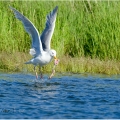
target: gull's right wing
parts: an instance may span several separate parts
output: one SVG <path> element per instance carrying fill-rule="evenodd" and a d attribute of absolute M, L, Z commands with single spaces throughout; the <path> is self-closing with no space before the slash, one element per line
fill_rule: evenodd
<path fill-rule="evenodd" d="M 30 49 L 30 54 L 34 56 L 36 56 L 42 53 L 43 50 L 41 42 L 38 31 L 30 20 L 23 15 L 15 9 L 10 6 L 10 8 L 14 13 L 16 18 L 20 20 L 23 24 L 25 29 L 27 32 L 28 33 L 29 33 L 32 38 L 32 47 L 31 45 L 32 49 Z"/>

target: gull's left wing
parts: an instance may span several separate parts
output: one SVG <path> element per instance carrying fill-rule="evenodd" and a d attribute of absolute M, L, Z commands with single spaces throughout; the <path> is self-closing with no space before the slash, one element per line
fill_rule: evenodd
<path fill-rule="evenodd" d="M 50 44 L 52 36 L 54 31 L 56 19 L 58 7 L 57 5 L 53 10 L 53 11 L 48 14 L 46 20 L 46 24 L 45 28 L 42 33 L 40 37 L 42 43 L 43 49 L 44 50 L 49 50 L 50 48 Z"/>

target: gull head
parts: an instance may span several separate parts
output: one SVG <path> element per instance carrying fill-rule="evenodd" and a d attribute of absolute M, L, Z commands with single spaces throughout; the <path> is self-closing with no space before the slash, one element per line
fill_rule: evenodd
<path fill-rule="evenodd" d="M 51 51 L 50 49 L 50 56 L 54 57 L 54 59 L 58 59 L 56 57 L 56 51 L 52 49 Z"/>

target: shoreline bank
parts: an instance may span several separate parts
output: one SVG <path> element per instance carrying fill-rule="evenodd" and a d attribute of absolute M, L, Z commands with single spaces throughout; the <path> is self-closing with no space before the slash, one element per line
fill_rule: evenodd
<path fill-rule="evenodd" d="M 69 56 L 58 56 L 59 60 L 60 58 L 60 62 L 56 67 L 56 72 L 62 73 L 62 72 L 79 73 L 90 73 L 101 74 L 116 75 L 120 73 L 120 62 L 117 60 L 101 60 L 97 58 L 92 59 L 89 57 L 73 57 L 73 58 Z M 0 55 L 0 71 L 5 72 L 22 72 L 20 71 L 34 72 L 33 67 L 33 65 L 29 65 L 23 64 L 27 61 L 32 58 L 28 53 L 19 52 L 11 53 L 13 54 L 7 53 L 2 52 Z M 43 73 L 51 73 L 53 67 L 54 61 L 51 62 L 51 63 L 43 67 Z M 38 69 L 40 67 L 37 67 L 37 71 Z"/>

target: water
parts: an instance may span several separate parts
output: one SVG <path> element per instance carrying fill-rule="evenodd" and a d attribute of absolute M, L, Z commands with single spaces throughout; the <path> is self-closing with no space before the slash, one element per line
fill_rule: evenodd
<path fill-rule="evenodd" d="M 31 74 L 27 74 L 17 73 L 9 74 L 1 73 L 0 76 L 0 118 L 20 118 L 20 119 L 24 118 L 28 118 L 61 119 L 75 119 L 80 118 L 85 119 L 89 118 L 90 119 L 96 118 L 107 119 L 115 119 L 120 118 L 120 76 L 114 76 L 108 77 L 110 76 L 91 75 L 87 74 L 85 75 L 79 74 L 81 75 L 60 75 L 52 78 L 52 80 L 48 80 L 46 75 L 43 80 L 36 81 L 35 76 Z"/>

